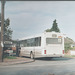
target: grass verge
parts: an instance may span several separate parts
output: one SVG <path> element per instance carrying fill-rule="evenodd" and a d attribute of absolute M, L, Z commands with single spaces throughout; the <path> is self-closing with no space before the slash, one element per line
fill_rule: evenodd
<path fill-rule="evenodd" d="M 75 55 L 66 55 L 63 57 L 75 57 Z"/>
<path fill-rule="evenodd" d="M 8 56 L 4 58 L 11 59 L 17 59 L 16 56 Z"/>

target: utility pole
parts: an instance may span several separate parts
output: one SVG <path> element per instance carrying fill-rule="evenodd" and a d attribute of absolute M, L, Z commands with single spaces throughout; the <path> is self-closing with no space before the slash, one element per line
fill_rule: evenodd
<path fill-rule="evenodd" d="M 5 0 L 1 0 L 1 30 L 0 43 L 0 62 L 3 62 L 3 55 L 4 51 L 3 51 L 4 39 L 4 12 Z"/>

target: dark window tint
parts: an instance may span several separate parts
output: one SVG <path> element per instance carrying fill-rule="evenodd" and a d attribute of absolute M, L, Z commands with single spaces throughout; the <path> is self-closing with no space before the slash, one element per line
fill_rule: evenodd
<path fill-rule="evenodd" d="M 46 38 L 46 44 L 61 44 L 62 43 L 62 39 L 60 38 Z"/>

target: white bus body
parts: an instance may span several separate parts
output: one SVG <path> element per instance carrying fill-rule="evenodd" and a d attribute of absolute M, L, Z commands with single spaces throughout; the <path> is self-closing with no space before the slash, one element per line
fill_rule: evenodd
<path fill-rule="evenodd" d="M 31 53 L 33 56 L 34 57 L 60 57 L 64 56 L 64 35 L 60 33 L 52 32 L 45 32 L 39 35 L 34 36 L 26 38 L 20 39 L 20 45 L 21 49 L 20 52 L 20 56 L 31 56 L 32 59 Z"/>

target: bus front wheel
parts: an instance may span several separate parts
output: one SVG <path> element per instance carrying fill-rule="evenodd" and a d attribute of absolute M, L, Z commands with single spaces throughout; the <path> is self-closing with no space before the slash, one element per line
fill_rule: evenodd
<path fill-rule="evenodd" d="M 30 54 L 30 58 L 33 59 L 34 59 L 34 56 L 32 52 Z"/>
<path fill-rule="evenodd" d="M 30 58 L 34 60 L 35 62 L 35 58 L 33 53 L 31 51 L 30 56 Z"/>

